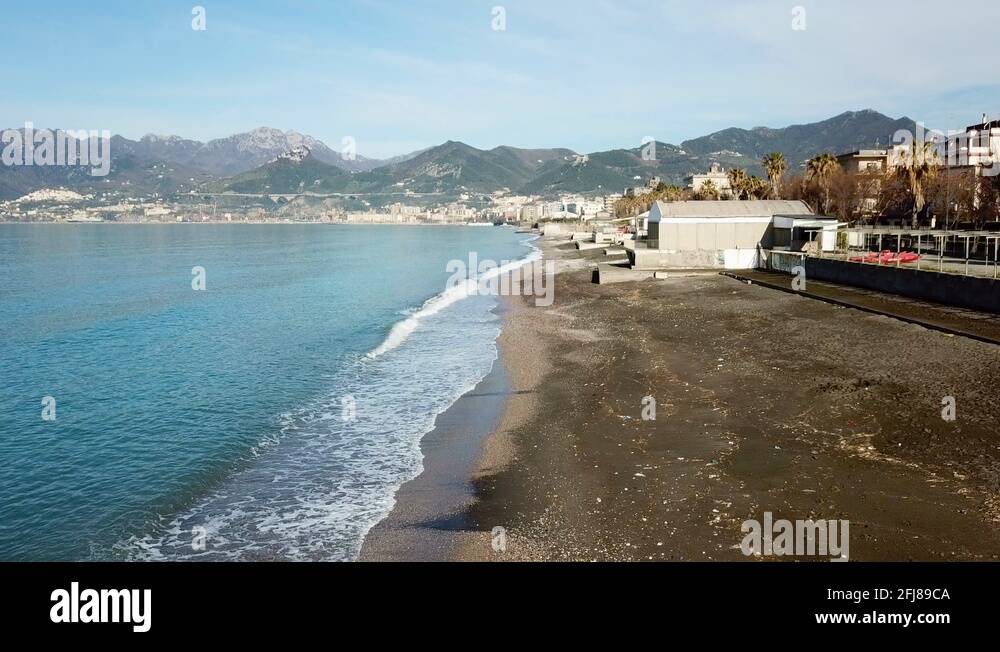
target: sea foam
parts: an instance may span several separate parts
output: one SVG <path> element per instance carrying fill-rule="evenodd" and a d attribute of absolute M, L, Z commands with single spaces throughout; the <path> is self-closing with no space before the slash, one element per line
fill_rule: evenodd
<path fill-rule="evenodd" d="M 398 347 L 418 328 L 422 320 L 437 313 L 451 305 L 468 297 L 478 295 L 481 281 L 495 278 L 541 259 L 543 253 L 532 243 L 537 237 L 528 239 L 521 242 L 532 249 L 531 253 L 517 260 L 493 267 L 480 275 L 475 279 L 466 279 L 460 283 L 427 300 L 420 309 L 394 325 L 385 339 L 380 345 L 367 354 L 367 358 L 374 359 Z"/>

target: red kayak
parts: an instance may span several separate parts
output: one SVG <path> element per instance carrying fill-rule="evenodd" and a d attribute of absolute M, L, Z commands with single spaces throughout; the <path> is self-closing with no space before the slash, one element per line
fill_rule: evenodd
<path fill-rule="evenodd" d="M 873 264 L 903 264 L 915 262 L 920 259 L 920 255 L 912 252 L 904 252 L 896 253 L 889 250 L 883 250 L 880 255 L 873 252 L 869 252 L 864 256 L 850 257 L 848 262 L 861 262 Z"/>

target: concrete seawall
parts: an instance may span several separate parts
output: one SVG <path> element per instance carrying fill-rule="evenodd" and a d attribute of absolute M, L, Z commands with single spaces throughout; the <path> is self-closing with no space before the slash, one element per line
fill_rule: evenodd
<path fill-rule="evenodd" d="M 947 305 L 1000 314 L 1000 281 L 987 278 L 957 275 L 903 268 L 846 262 L 837 260 L 807 257 L 805 261 L 806 279 L 828 281 Z"/>

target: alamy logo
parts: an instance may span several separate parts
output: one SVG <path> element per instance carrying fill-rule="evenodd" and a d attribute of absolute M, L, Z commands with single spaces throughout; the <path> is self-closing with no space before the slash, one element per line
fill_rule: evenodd
<path fill-rule="evenodd" d="M 797 292 L 806 292 L 806 268 L 800 265 L 792 268 L 792 272 L 794 276 L 792 280 L 792 289 Z"/>
<path fill-rule="evenodd" d="M 35 129 L 32 122 L 26 122 L 23 130 L 7 129 L 0 132 L 0 162 L 6 166 L 90 166 L 90 176 L 103 176 L 109 175 L 111 163 L 111 135 L 109 130 L 63 130 Z"/>
<path fill-rule="evenodd" d="M 501 526 L 495 526 L 491 532 L 491 543 L 492 549 L 496 552 L 506 552 L 507 544 L 507 536 L 505 528 Z"/>
<path fill-rule="evenodd" d="M 551 306 L 554 299 L 553 292 L 554 288 L 555 262 L 538 260 L 526 263 L 503 261 L 499 264 L 491 260 L 479 261 L 476 252 L 469 252 L 468 262 L 456 259 L 448 262 L 446 271 L 452 273 L 446 284 L 448 290 L 464 289 L 467 294 L 473 296 L 535 296 L 535 305 L 541 307 Z"/>
<path fill-rule="evenodd" d="M 743 522 L 740 530 L 746 534 L 739 547 L 745 556 L 830 556 L 832 561 L 849 561 L 849 521 L 845 520 L 798 520 L 794 522 L 782 519 L 774 522 L 772 512 L 765 512 L 763 526 L 759 521 L 751 519 Z"/>
<path fill-rule="evenodd" d="M 151 625 L 151 589 L 141 590 L 136 589 L 108 590 L 85 589 L 81 591 L 78 582 L 72 582 L 69 590 L 59 589 L 52 591 L 50 599 L 55 603 L 50 610 L 50 620 L 55 623 L 132 623 L 134 632 L 149 632 Z"/>
<path fill-rule="evenodd" d="M 41 415 L 42 420 L 47 421 L 56 421 L 56 400 L 51 396 L 46 396 L 42 398 L 42 404 L 43 408 Z"/>
<path fill-rule="evenodd" d="M 650 136 L 645 136 L 641 142 L 641 158 L 645 161 L 656 161 L 656 141 L 654 137 Z"/>

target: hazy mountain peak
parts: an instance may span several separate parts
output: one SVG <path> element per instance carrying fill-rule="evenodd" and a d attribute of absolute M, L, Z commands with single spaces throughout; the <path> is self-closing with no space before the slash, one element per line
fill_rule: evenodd
<path fill-rule="evenodd" d="M 315 138 L 289 129 L 284 135 L 287 143 L 293 147 L 297 147 L 302 146 L 311 149 L 317 149 L 326 146 Z"/>
<path fill-rule="evenodd" d="M 140 142 L 149 143 L 162 143 L 171 144 L 183 142 L 188 140 L 176 135 L 163 135 L 159 134 L 149 133 L 141 137 Z"/>
<path fill-rule="evenodd" d="M 463 142 L 454 140 L 449 140 L 443 143 L 441 147 L 445 147 L 455 149 L 481 151 Z"/>
<path fill-rule="evenodd" d="M 281 149 L 285 149 L 289 143 L 283 131 L 277 129 L 266 127 L 260 127 L 243 134 L 238 134 L 231 138 L 235 138 L 239 148 L 245 151 L 249 149 L 263 149 L 268 150 Z"/>

